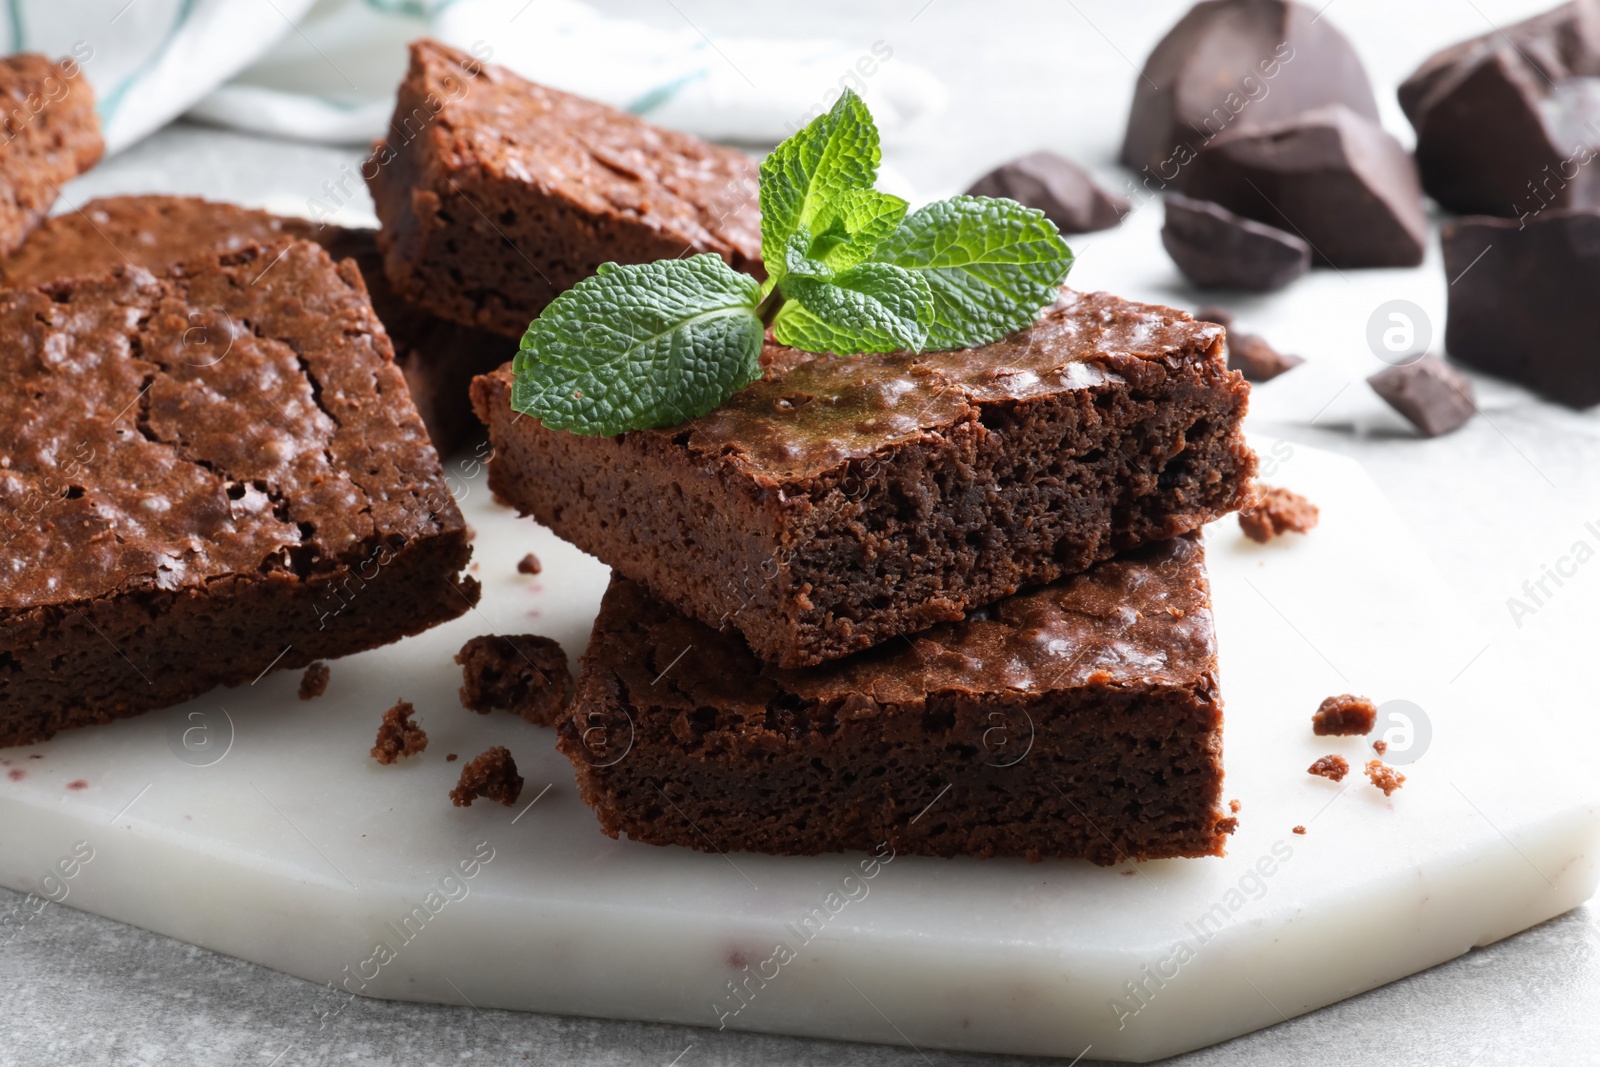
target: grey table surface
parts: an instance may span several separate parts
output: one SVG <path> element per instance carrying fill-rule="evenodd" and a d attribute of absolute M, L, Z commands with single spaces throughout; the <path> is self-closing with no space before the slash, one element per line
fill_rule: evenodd
<path fill-rule="evenodd" d="M 0 948 L 0 1064 L 307 1064 L 529 1062 L 612 1065 L 1008 1063 L 1009 1058 L 838 1043 L 650 1024 L 361 1000 L 320 1028 L 313 984 L 66 907 L 53 906 Z M 1508 758 L 1536 760 L 1555 750 L 1592 751 L 1600 701 L 1579 674 L 1591 662 L 1600 627 L 1592 610 L 1600 575 L 1581 573 L 1524 627 L 1508 622 L 1506 601 L 1600 517 L 1600 416 L 1562 410 L 1513 391 L 1493 415 L 1433 443 L 1306 423 L 1256 424 L 1256 429 L 1355 458 L 1375 478 L 1482 628 L 1483 649 L 1463 651 L 1463 673 L 1507 695 Z M 803 9 L 717 0 L 606 0 L 601 7 L 667 26 L 692 25 L 712 35 L 828 35 L 855 42 L 889 41 L 897 57 L 935 70 L 952 92 L 951 108 L 931 130 L 886 150 L 886 161 L 918 189 L 937 196 L 958 190 L 990 164 L 1039 146 L 1062 150 L 1120 183 L 1114 159 L 1138 62 L 1187 5 L 1173 0 L 1007 0 L 980 5 L 959 0 L 813 0 Z M 1168 1061 L 1188 1067 L 1334 1061 L 1358 1064 L 1600 1064 L 1600 907 L 1590 905 L 1436 968 L 1245 1037 Z M 306 202 L 362 150 L 273 141 L 179 122 L 68 186 L 65 207 L 111 193 L 179 192 L 281 207 Z M 1378 90 L 1388 128 L 1409 137 L 1391 90 L 1428 52 L 1541 9 L 1523 0 L 1334 0 L 1316 5 L 1358 44 Z M 1318 321 L 1367 316 L 1369 303 L 1304 308 Z M 1200 302 L 1174 275 L 1157 287 L 1174 301 Z M 1093 260 L 1086 255 L 1073 279 L 1093 287 Z M 14 908 L 21 896 L 0 889 L 0 911 Z M 1312 325 L 1301 351 L 1321 359 Z M 1154 246 L 1151 269 L 1172 273 Z M 1418 625 L 1426 625 L 1432 605 L 1417 605 Z"/>

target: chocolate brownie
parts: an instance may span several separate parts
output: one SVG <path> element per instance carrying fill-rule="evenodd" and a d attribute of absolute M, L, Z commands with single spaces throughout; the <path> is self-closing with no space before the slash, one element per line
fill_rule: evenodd
<path fill-rule="evenodd" d="M 377 732 L 375 744 L 370 751 L 371 756 L 381 764 L 392 765 L 404 757 L 418 754 L 426 750 L 428 742 L 427 732 L 409 720 L 416 710 L 409 701 L 400 700 L 385 712 Z"/>
<path fill-rule="evenodd" d="M 354 258 L 374 308 L 388 332 L 412 398 L 436 448 L 444 455 L 465 442 L 470 432 L 481 431 L 472 415 L 468 392 L 472 376 L 489 371 L 514 354 L 515 345 L 500 336 L 443 320 L 402 300 L 387 280 L 373 230 L 343 228 L 192 197 L 150 195 L 114 197 L 89 201 L 80 211 L 59 215 L 44 222 L 17 251 L 0 264 L 0 275 L 9 286 L 37 285 L 60 277 L 102 273 L 128 262 L 161 273 L 174 264 L 205 255 L 235 252 L 247 246 L 290 236 L 321 242 L 335 259 Z M 191 347 L 204 342 L 204 326 L 188 335 Z"/>
<path fill-rule="evenodd" d="M 94 166 L 105 151 L 94 106 L 93 91 L 76 60 L 68 58 L 56 63 L 41 55 L 24 53 L 0 57 L 0 112 L 4 112 L 0 133 L 0 256 L 10 253 L 47 214 L 59 195 L 59 186 Z"/>
<path fill-rule="evenodd" d="M 459 692 L 463 707 L 482 713 L 505 708 L 519 714 L 528 722 L 538 725 L 553 725 L 563 708 L 572 681 L 565 652 L 556 641 L 537 635 L 491 635 L 471 638 L 455 656 L 455 662 L 462 666 L 464 683 Z"/>
<path fill-rule="evenodd" d="M 518 774 L 516 764 L 508 749 L 503 746 L 494 746 L 468 762 L 462 769 L 456 786 L 450 793 L 453 805 L 468 808 L 476 798 L 483 797 L 508 806 L 514 804 L 520 795 L 525 779 Z"/>
<path fill-rule="evenodd" d="M 1027 330 L 981 349 L 846 357 L 815 356 L 768 344 L 764 357 L 771 375 L 739 392 L 718 410 L 675 427 L 600 438 L 550 430 L 510 409 L 512 374 L 508 367 L 473 382 L 474 403 L 494 445 L 489 484 L 499 496 L 693 618 L 738 629 L 759 657 L 785 667 L 809 666 L 942 622 L 1029 586 L 1044 584 L 1139 545 L 1188 532 L 1242 505 L 1256 459 L 1239 432 L 1250 387 L 1224 364 L 1221 328 L 1169 308 L 1132 303 L 1109 295 L 1064 293 L 1062 302 Z"/>
<path fill-rule="evenodd" d="M 573 761 L 582 795 L 609 835 L 710 850 L 802 854 L 881 847 L 917 854 L 1087 858 L 1099 864 L 1163 857 L 1218 855 L 1235 821 L 1222 811 L 1221 706 L 1209 593 L 1197 534 L 1145 547 L 1056 584 L 1001 601 L 959 622 L 817 667 L 791 671 L 758 662 L 739 640 L 678 614 L 635 583 L 614 573 L 584 658 L 578 697 L 560 724 L 559 748 Z"/>
<path fill-rule="evenodd" d="M 212 688 L 378 646 L 463 614 L 478 598 L 478 583 L 461 573 L 471 558 L 465 528 L 353 263 L 335 263 L 314 243 L 285 241 L 191 262 L 162 279 L 125 264 L 109 274 L 0 291 L 0 436 L 0 571 L 0 746 L 42 740 L 64 727 L 105 721 L 181 702 Z M 223 354 L 196 360 L 184 337 L 199 319 L 228 332 Z"/>
<path fill-rule="evenodd" d="M 1348 694 L 1326 697 L 1313 716 L 1313 734 L 1320 736 L 1355 736 L 1368 734 L 1374 729 L 1378 710 L 1369 698 Z"/>
<path fill-rule="evenodd" d="M 412 42 L 410 68 L 401 84 L 387 142 L 377 144 L 365 173 L 382 226 L 379 238 L 390 279 L 405 299 L 455 321 L 519 338 L 545 305 L 607 261 L 638 263 L 702 252 L 717 253 L 738 270 L 761 274 L 757 165 L 743 153 L 658 127 L 606 105 L 544 87 L 433 40 Z"/>

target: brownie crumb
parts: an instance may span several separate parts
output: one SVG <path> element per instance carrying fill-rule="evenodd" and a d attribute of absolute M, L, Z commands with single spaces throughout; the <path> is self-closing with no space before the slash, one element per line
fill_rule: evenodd
<path fill-rule="evenodd" d="M 1324 777 L 1334 781 L 1342 781 L 1350 769 L 1348 762 L 1343 756 L 1335 754 L 1319 757 L 1308 769 L 1308 774 Z"/>
<path fill-rule="evenodd" d="M 468 762 L 463 768 L 457 786 L 450 794 L 453 804 L 462 807 L 470 806 L 477 797 L 484 797 L 507 806 L 513 805 L 519 798 L 524 782 L 508 749 L 503 746 L 494 746 Z"/>
<path fill-rule="evenodd" d="M 1253 487 L 1249 500 L 1238 516 L 1241 528 L 1249 538 L 1259 543 L 1267 543 L 1276 536 L 1288 531 L 1305 534 L 1316 526 L 1319 519 L 1319 509 L 1304 497 L 1291 491 L 1258 483 Z"/>
<path fill-rule="evenodd" d="M 1293 828 L 1292 832 L 1298 835 L 1304 835 L 1308 832 L 1304 825 L 1297 825 Z"/>
<path fill-rule="evenodd" d="M 1235 799 L 1229 801 L 1229 808 L 1231 813 L 1236 814 L 1240 812 L 1242 805 L 1240 801 Z"/>
<path fill-rule="evenodd" d="M 320 661 L 315 661 L 306 668 L 299 685 L 298 694 L 300 701 L 309 700 L 323 695 L 327 687 L 330 676 L 330 671 L 327 665 Z"/>
<path fill-rule="evenodd" d="M 371 750 L 372 757 L 382 764 L 388 765 L 396 763 L 400 758 L 417 754 L 425 750 L 428 740 L 425 731 L 409 720 L 415 709 L 409 701 L 400 700 L 384 713 L 383 720 L 377 732 L 376 744 Z"/>
<path fill-rule="evenodd" d="M 1404 775 L 1399 773 L 1395 768 L 1385 765 L 1382 761 L 1374 759 L 1367 762 L 1365 768 L 1366 773 L 1374 786 L 1383 791 L 1386 797 L 1401 788 L 1406 779 Z"/>
<path fill-rule="evenodd" d="M 539 575 L 542 570 L 542 563 L 534 553 L 527 553 L 518 563 L 516 568 L 519 573 L 527 575 Z"/>
<path fill-rule="evenodd" d="M 1233 323 L 1233 316 L 1231 312 L 1222 306 L 1212 304 L 1203 306 L 1195 311 L 1193 316 L 1197 321 L 1209 322 L 1231 330 Z"/>
<path fill-rule="evenodd" d="M 507 709 L 521 714 L 527 722 L 539 725 L 553 725 L 564 705 L 571 681 L 566 655 L 558 643 L 548 638 L 534 635 L 484 635 L 470 639 L 455 657 L 455 662 L 463 666 L 464 683 L 459 693 L 463 706 L 484 714 L 494 709 Z"/>
<path fill-rule="evenodd" d="M 1236 832 L 1239 824 L 1238 819 L 1231 817 L 1227 817 L 1218 821 L 1215 825 L 1214 833 L 1221 835 L 1230 835 Z"/>
<path fill-rule="evenodd" d="M 1313 733 L 1319 736 L 1337 735 L 1342 736 L 1366 735 L 1372 731 L 1376 723 L 1377 710 L 1372 701 L 1366 697 L 1345 694 L 1326 698 L 1313 715 Z"/>
<path fill-rule="evenodd" d="M 1388 746 L 1386 741 L 1382 740 L 1377 740 L 1372 743 L 1373 750 L 1381 756 L 1386 754 Z"/>
<path fill-rule="evenodd" d="M 457 753 L 449 753 L 446 757 L 447 762 L 454 762 L 459 758 Z"/>

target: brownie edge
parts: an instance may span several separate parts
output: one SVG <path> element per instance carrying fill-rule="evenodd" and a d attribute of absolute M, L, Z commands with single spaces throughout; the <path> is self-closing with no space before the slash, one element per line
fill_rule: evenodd
<path fill-rule="evenodd" d="M 881 847 L 917 854 L 1085 858 L 1103 866 L 1129 859 L 1218 855 L 1235 824 L 1222 809 L 1222 707 L 1202 545 L 1194 534 L 1143 548 L 1046 588 L 1012 597 L 956 623 L 815 668 L 787 670 L 758 662 L 738 639 L 683 617 L 635 583 L 614 574 L 584 658 L 577 698 L 559 724 L 559 748 L 573 763 L 581 794 L 610 836 L 710 850 L 802 854 Z"/>

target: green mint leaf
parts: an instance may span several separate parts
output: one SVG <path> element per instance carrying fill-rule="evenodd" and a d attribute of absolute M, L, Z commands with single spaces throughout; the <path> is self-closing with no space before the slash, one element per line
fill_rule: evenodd
<path fill-rule="evenodd" d="M 934 312 L 926 340 L 927 347 L 935 349 L 971 347 L 992 342 L 1032 323 L 1041 308 L 1054 300 L 1073 263 L 1073 253 L 1044 214 L 1007 199 L 958 196 L 916 210 L 874 253 L 873 260 L 908 269 L 925 278 L 932 292 Z"/>
<path fill-rule="evenodd" d="M 513 408 L 537 418 L 546 426 L 587 435 L 613 435 L 630 430 L 677 424 L 708 412 L 760 375 L 759 357 L 765 331 L 755 312 L 760 287 L 754 279 L 731 269 L 717 255 L 710 253 L 625 267 L 610 262 L 553 301 L 530 326 L 514 359 Z"/>
<path fill-rule="evenodd" d="M 834 270 L 845 270 L 866 260 L 902 224 L 909 206 L 903 199 L 872 189 L 851 189 L 834 201 L 825 204 L 817 219 L 817 235 L 811 242 L 810 255 Z"/>
<path fill-rule="evenodd" d="M 775 284 L 782 272 L 787 241 L 802 225 L 818 231 L 816 224 L 825 207 L 852 189 L 870 190 L 874 183 L 880 156 L 878 133 L 869 111 L 856 93 L 846 88 L 831 109 L 775 148 L 760 165 L 759 182 L 763 258 Z"/>
<path fill-rule="evenodd" d="M 888 264 L 866 262 L 836 274 L 820 263 L 816 273 L 790 273 L 783 283 L 784 302 L 772 324 L 778 342 L 808 351 L 853 354 L 921 348 L 933 316 L 933 297 L 928 283 L 917 273 Z"/>

